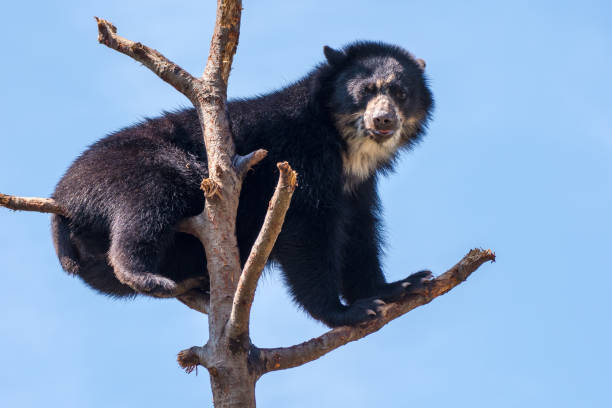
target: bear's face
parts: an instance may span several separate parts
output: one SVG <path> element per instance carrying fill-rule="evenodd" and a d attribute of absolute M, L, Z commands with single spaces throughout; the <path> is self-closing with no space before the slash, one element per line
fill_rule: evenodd
<path fill-rule="evenodd" d="M 344 170 L 346 177 L 345 189 L 350 190 L 361 181 L 368 177 L 380 166 L 390 162 L 401 147 L 408 146 L 418 137 L 429 115 L 432 103 L 432 99 L 423 75 L 425 65 L 424 61 L 414 59 L 406 53 L 393 54 L 387 55 L 379 50 L 377 54 L 351 57 L 351 49 L 344 51 L 337 51 L 326 48 L 325 53 L 331 65 L 339 68 L 330 102 L 337 128 L 345 141 L 346 149 L 343 154 Z"/>

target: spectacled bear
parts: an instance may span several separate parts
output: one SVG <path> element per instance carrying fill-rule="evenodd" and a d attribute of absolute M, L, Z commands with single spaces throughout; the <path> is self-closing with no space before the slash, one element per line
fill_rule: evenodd
<path fill-rule="evenodd" d="M 227 105 L 237 152 L 243 155 L 263 147 L 269 154 L 245 179 L 239 205 L 236 234 L 243 264 L 262 224 L 278 175 L 275 163 L 286 160 L 299 173 L 299 182 L 283 227 L 270 258 L 280 266 L 293 299 L 313 317 L 330 326 L 353 325 L 377 316 L 384 301 L 396 300 L 431 276 L 428 271 L 418 272 L 399 282 L 386 283 L 381 267 L 380 204 L 376 189 L 377 175 L 391 169 L 398 153 L 414 146 L 424 132 L 434 102 L 424 74 L 425 63 L 400 47 L 374 42 L 355 42 L 340 50 L 324 47 L 326 61 L 294 84 L 262 96 L 232 101 Z M 93 144 L 73 163 L 56 187 L 53 197 L 66 211 L 67 216 L 53 215 L 52 230 L 56 251 L 63 269 L 84 279 L 92 288 L 117 298 L 141 293 L 157 297 L 175 297 L 194 287 L 209 290 L 205 253 L 197 238 L 175 230 L 180 220 L 201 213 L 205 199 L 199 185 L 207 175 L 207 159 L 199 122 L 194 108 L 169 113 L 120 130 Z"/>

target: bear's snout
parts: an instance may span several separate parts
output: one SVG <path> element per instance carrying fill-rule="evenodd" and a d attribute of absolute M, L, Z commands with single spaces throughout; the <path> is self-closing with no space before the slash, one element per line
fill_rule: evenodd
<path fill-rule="evenodd" d="M 386 95 L 378 95 L 368 103 L 364 117 L 365 126 L 367 130 L 377 136 L 377 140 L 385 140 L 393 134 L 398 129 L 399 117 L 398 119 L 397 109 L 391 98 Z"/>

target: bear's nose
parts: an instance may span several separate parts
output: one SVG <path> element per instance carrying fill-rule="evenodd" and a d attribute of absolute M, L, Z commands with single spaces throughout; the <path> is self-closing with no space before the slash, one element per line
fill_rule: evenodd
<path fill-rule="evenodd" d="M 374 125 L 376 130 L 382 131 L 395 130 L 397 122 L 397 117 L 393 111 L 387 110 L 381 110 L 374 113 L 373 118 Z"/>

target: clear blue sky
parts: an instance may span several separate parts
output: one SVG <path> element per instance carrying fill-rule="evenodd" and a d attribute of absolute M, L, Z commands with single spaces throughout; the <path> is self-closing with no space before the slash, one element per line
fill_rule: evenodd
<path fill-rule="evenodd" d="M 402 160 L 395 173 L 381 184 L 388 243 L 385 263 L 389 278 L 397 279 L 424 267 L 440 274 L 474 247 L 490 247 L 498 253 L 498 263 L 485 265 L 456 290 L 386 326 L 382 331 L 300 368 L 266 375 L 256 386 L 261 407 L 611 407 L 612 223 L 612 6 L 606 1 L 463 1 L 245 1 L 241 39 L 230 82 L 231 96 L 247 96 L 272 90 L 297 79 L 322 59 L 322 45 L 340 46 L 356 39 L 373 39 L 399 44 L 425 59 L 438 108 L 425 141 Z M 111 20 L 125 37 L 151 45 L 196 75 L 202 72 L 214 19 L 214 1 L 67 1 L 5 3 L 0 35 L 2 49 L 0 115 L 0 192 L 46 197 L 73 159 L 89 144 L 113 130 L 166 110 L 188 105 L 187 100 L 140 65 L 126 57 L 97 44 L 94 14 Z M 177 351 L 206 341 L 206 319 L 171 300 L 111 301 L 62 272 L 51 245 L 48 216 L 0 210 L 0 407 L 125 407 L 212 406 L 207 373 L 185 375 L 174 362 Z M 276 272 L 268 273 L 258 290 L 252 331 L 255 344 L 263 346 L 289 345 L 320 334 L 326 329 L 292 306 Z"/>

